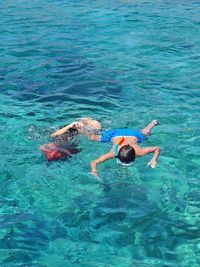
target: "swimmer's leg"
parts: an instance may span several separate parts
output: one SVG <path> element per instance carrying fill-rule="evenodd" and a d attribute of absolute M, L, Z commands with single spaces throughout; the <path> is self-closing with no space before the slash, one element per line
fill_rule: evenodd
<path fill-rule="evenodd" d="M 146 136 L 147 136 L 151 134 L 151 131 L 153 127 L 159 124 L 157 120 L 153 120 L 148 126 L 141 130 L 141 131 L 145 137 Z"/>

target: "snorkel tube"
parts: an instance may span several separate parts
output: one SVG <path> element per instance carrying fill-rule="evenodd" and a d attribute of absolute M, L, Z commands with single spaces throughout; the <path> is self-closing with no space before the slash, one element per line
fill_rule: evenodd
<path fill-rule="evenodd" d="M 113 149 L 114 151 L 114 156 L 117 157 L 118 155 L 118 149 L 119 145 L 121 145 L 125 140 L 124 136 L 123 138 L 122 136 L 121 138 L 117 144 L 115 144 Z"/>

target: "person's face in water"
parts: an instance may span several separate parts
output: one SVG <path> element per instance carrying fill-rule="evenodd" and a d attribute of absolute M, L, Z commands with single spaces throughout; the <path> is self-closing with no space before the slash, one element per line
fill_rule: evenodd
<path fill-rule="evenodd" d="M 94 120 L 89 118 L 85 118 L 80 121 L 84 124 L 84 126 L 93 128 L 95 130 L 100 130 L 101 128 L 101 124 L 96 120 Z"/>

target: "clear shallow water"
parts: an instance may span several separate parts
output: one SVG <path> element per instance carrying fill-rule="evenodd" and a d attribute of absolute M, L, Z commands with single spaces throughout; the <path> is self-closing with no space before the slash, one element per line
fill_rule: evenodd
<path fill-rule="evenodd" d="M 200 197 L 199 175 L 200 159 L 200 136 L 199 123 L 200 101 L 199 82 L 200 36 L 199 3 L 195 1 L 116 1 L 41 1 L 5 1 L 1 3 L 0 20 L 0 95 L 0 144 L 1 148 L 0 173 L 1 180 L 0 193 L 1 214 L 0 219 L 0 258 L 1 266 L 35 266 L 39 267 L 70 266 L 126 266 L 166 266 L 197 267 L 200 263 L 199 249 L 200 245 L 199 217 Z M 139 159 L 134 167 L 126 169 L 119 167 L 113 160 L 99 167 L 101 182 L 97 182 L 89 173 L 89 162 L 96 157 L 107 150 L 109 146 L 93 143 L 83 139 L 80 145 L 83 149 L 80 154 L 68 161 L 48 164 L 38 150 L 39 145 L 48 141 L 49 135 L 54 127 L 62 125 L 82 116 L 91 116 L 100 120 L 105 128 L 124 127 L 132 127 L 139 129 L 155 118 L 161 122 L 145 145 L 161 145 L 162 151 L 157 168 L 153 170 L 146 167 L 149 157 Z"/>

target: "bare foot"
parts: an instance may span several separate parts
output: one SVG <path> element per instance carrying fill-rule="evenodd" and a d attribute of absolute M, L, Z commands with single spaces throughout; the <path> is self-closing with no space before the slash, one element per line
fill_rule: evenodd
<path fill-rule="evenodd" d="M 153 127 L 158 125 L 160 123 L 156 120 L 153 120 L 147 127 L 142 130 L 142 132 L 145 136 L 149 136 L 151 133 L 151 131 Z"/>
<path fill-rule="evenodd" d="M 159 124 L 158 120 L 154 120 L 150 123 L 154 126 L 160 125 Z"/>

